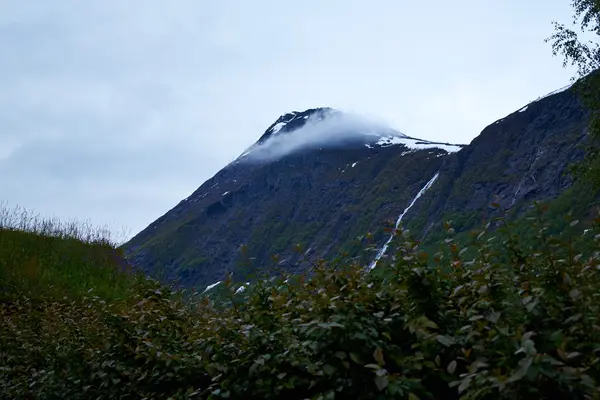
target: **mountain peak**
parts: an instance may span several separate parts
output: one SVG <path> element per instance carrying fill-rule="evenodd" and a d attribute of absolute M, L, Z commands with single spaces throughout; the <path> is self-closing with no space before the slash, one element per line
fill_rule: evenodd
<path fill-rule="evenodd" d="M 312 118 L 318 120 L 322 120 L 327 116 L 338 114 L 341 114 L 341 112 L 332 108 L 326 107 L 321 107 L 304 110 L 306 111 L 292 111 L 282 115 L 271 125 L 267 129 L 258 141 L 258 144 L 263 143 L 271 137 L 280 133 L 289 132 L 296 130 L 304 126 L 309 119 Z"/>
<path fill-rule="evenodd" d="M 254 154 L 248 159 L 265 161 L 276 159 L 301 149 L 320 149 L 324 147 L 332 147 L 350 149 L 365 148 L 372 149 L 400 145 L 406 148 L 407 153 L 423 149 L 434 148 L 441 148 L 447 153 L 458 151 L 464 146 L 447 143 L 433 142 L 411 137 L 390 127 L 384 123 L 372 120 L 356 114 L 344 112 L 329 107 L 310 108 L 304 111 L 291 111 L 280 116 L 274 123 L 270 125 L 258 141 L 243 153 L 236 162 L 252 153 Z"/>

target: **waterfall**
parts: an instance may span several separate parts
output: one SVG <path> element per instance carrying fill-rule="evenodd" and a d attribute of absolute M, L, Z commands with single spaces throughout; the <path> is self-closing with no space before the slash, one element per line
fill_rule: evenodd
<path fill-rule="evenodd" d="M 432 179 L 428 181 L 412 200 L 408 206 L 399 216 L 396 222 L 394 230 L 397 230 L 403 218 L 408 211 L 413 207 L 416 202 L 433 184 L 437 179 L 439 175 L 439 172 L 437 172 Z M 394 231 L 388 240 L 378 252 L 375 258 L 369 266 L 368 269 L 371 270 L 377 265 L 377 263 L 385 253 L 389 245 L 394 237 Z"/>

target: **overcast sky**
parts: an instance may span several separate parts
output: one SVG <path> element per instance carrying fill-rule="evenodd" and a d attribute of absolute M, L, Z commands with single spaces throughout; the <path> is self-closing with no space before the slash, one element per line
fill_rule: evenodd
<path fill-rule="evenodd" d="M 173 206 L 249 147 L 278 116 L 288 111 L 327 106 L 380 118 L 405 134 L 426 139 L 468 144 L 485 126 L 542 95 L 569 83 L 570 74 L 543 40 L 552 33 L 551 20 L 570 21 L 570 0 L 465 0 L 451 1 L 308 0 L 300 1 L 274 0 L 199 1 L 117 0 L 0 0 L 0 200 L 35 210 L 45 215 L 89 219 L 94 223 L 129 228 L 134 235 Z"/>

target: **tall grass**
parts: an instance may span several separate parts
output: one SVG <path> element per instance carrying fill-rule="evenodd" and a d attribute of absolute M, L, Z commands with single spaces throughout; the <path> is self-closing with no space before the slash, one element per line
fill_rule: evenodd
<path fill-rule="evenodd" d="M 124 228 L 120 231 L 110 228 L 108 225 L 98 226 L 93 225 L 89 220 L 80 220 L 74 219 L 66 220 L 55 217 L 44 217 L 34 211 L 18 206 L 10 207 L 7 202 L 0 201 L 0 229 L 7 230 L 15 230 L 32 233 L 42 236 L 47 236 L 66 239 L 75 239 L 85 243 L 96 244 L 102 243 L 116 247 L 123 243 L 128 235 L 128 231 Z"/>
<path fill-rule="evenodd" d="M 21 207 L 10 208 L 4 203 L 0 203 L 0 296 L 18 292 L 33 298 L 76 298 L 92 292 L 106 299 L 114 299 L 129 296 L 136 279 L 124 259 L 121 250 L 117 248 L 120 240 L 106 227 L 95 227 L 90 222 L 73 220 L 65 221 L 55 218 L 44 218 L 37 214 Z"/>

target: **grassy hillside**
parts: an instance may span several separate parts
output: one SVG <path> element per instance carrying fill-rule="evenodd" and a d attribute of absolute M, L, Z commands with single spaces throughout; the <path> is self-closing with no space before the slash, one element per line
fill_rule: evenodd
<path fill-rule="evenodd" d="M 407 231 L 398 233 L 391 256 L 376 269 L 387 273 L 365 274 L 363 266 L 349 262 L 318 263 L 308 275 L 257 279 L 243 292 L 236 294 L 238 286 L 227 280 L 219 288 L 219 297 L 174 290 L 128 271 L 113 243 L 98 232 L 18 216 L 4 217 L 0 229 L 0 398 L 23 399 L 189 399 L 595 399 L 600 397 L 600 218 L 589 217 L 585 234 L 579 231 L 579 224 L 572 220 L 556 235 L 545 220 L 548 210 L 541 206 L 528 226 L 539 233 L 539 240 L 526 240 L 518 231 L 521 225 L 498 220 L 495 231 L 480 230 L 467 242 L 459 240 L 450 224 L 436 254 L 426 253 Z"/>
<path fill-rule="evenodd" d="M 57 300 L 66 298 L 72 300 L 91 295 L 99 296 L 106 301 L 129 298 L 141 277 L 131 273 L 110 235 L 105 229 L 97 228 L 82 222 L 65 222 L 54 219 L 43 219 L 29 211 L 18 208 L 11 209 L 0 204 L 0 296 L 4 297 L 18 294 L 33 299 Z"/>

